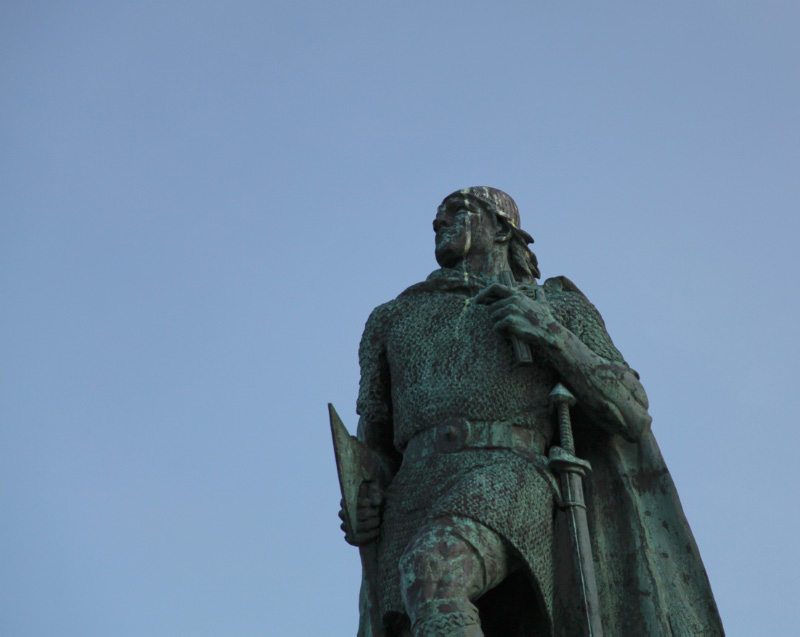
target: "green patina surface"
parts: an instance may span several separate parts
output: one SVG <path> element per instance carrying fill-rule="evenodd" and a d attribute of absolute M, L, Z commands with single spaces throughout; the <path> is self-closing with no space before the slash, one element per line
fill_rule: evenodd
<path fill-rule="evenodd" d="M 443 267 L 371 313 L 360 346 L 361 381 L 358 402 L 358 439 L 379 469 L 373 469 L 349 515 L 348 541 L 361 545 L 366 577 L 362 593 L 360 635 L 590 635 L 585 623 L 584 571 L 576 568 L 573 525 L 547 454 L 559 456 L 560 435 L 549 394 L 559 382 L 575 397 L 570 431 L 574 434 L 574 455 L 591 464 L 592 470 L 583 482 L 590 565 L 596 573 L 599 620 L 606 635 L 723 635 L 709 583 L 673 484 L 651 432 L 647 398 L 638 377 L 612 343 L 599 312 L 569 279 L 557 276 L 538 285 L 539 263 L 527 246 L 533 239 L 521 229 L 518 208 L 507 194 L 484 187 L 461 190 L 445 198 L 434 220 L 437 262 Z"/>

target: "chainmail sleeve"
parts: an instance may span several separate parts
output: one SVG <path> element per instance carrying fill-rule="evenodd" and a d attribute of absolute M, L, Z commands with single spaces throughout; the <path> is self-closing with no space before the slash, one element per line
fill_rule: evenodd
<path fill-rule="evenodd" d="M 386 347 L 387 316 L 390 302 L 375 308 L 368 319 L 361 340 L 359 350 L 359 359 L 361 374 L 356 410 L 360 417 L 357 437 L 372 447 L 384 446 L 387 435 L 391 441 L 392 419 L 391 382 Z"/>
<path fill-rule="evenodd" d="M 551 278 L 545 281 L 544 285 L 546 297 L 550 304 L 555 318 L 565 327 L 573 333 L 596 354 L 610 362 L 627 364 L 619 351 L 614 345 L 606 329 L 605 324 L 598 310 L 568 277 L 560 276 Z"/>

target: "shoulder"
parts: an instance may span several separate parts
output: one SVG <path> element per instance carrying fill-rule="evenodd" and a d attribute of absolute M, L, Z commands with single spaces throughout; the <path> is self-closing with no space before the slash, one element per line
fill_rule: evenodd
<path fill-rule="evenodd" d="M 558 276 L 546 280 L 543 285 L 546 297 L 552 309 L 555 318 L 565 327 L 573 333 L 596 353 L 607 360 L 625 363 L 624 359 L 613 343 L 607 331 L 604 320 L 597 309 L 580 289 L 566 276 Z"/>
<path fill-rule="evenodd" d="M 602 317 L 597 309 L 580 289 L 567 276 L 556 276 L 546 280 L 543 285 L 547 299 L 553 307 L 557 314 L 564 314 L 565 318 L 575 315 L 584 315 L 589 316 L 605 328 Z"/>
<path fill-rule="evenodd" d="M 382 304 L 374 308 L 367 319 L 364 330 L 364 334 L 382 332 L 385 328 L 393 312 L 396 305 L 396 299 Z"/>
<path fill-rule="evenodd" d="M 552 277 L 546 280 L 544 283 L 545 288 L 549 291 L 564 291 L 577 293 L 585 297 L 575 284 L 566 276 L 560 275 L 561 276 Z"/>
<path fill-rule="evenodd" d="M 386 325 L 409 312 L 409 308 L 424 304 L 426 299 L 430 299 L 439 292 L 446 291 L 446 278 L 436 270 L 428 279 L 414 284 L 405 289 L 395 298 L 376 307 L 369 316 L 366 327 Z"/>
<path fill-rule="evenodd" d="M 404 315 L 408 313 L 409 303 L 413 303 L 413 294 L 409 295 L 409 290 L 413 290 L 415 285 L 403 292 L 396 298 L 381 304 L 374 308 L 367 319 L 364 329 L 364 338 L 380 339 L 385 337 L 391 329 Z"/>

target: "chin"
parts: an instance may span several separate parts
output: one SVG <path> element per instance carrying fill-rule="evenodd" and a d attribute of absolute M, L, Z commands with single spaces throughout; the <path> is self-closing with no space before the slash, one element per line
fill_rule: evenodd
<path fill-rule="evenodd" d="M 454 267 L 459 263 L 461 255 L 456 253 L 455 251 L 444 246 L 440 249 L 436 249 L 435 255 L 437 262 L 441 267 L 450 268 Z"/>

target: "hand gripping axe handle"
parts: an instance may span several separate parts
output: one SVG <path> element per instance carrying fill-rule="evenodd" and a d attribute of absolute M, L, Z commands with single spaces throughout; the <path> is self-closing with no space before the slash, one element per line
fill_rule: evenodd
<path fill-rule="evenodd" d="M 511 341 L 516 361 L 518 365 L 531 364 L 533 360 L 530 345 L 526 342 L 512 335 Z M 501 284 L 510 287 L 515 287 L 517 284 L 511 271 L 502 271 L 499 276 L 499 280 Z"/>

